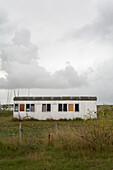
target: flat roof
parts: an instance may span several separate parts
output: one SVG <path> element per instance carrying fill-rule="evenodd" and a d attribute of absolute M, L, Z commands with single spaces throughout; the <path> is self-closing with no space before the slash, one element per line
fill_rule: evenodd
<path fill-rule="evenodd" d="M 77 100 L 81 101 L 82 100 L 87 101 L 88 100 L 93 101 L 97 101 L 97 97 L 79 96 L 80 97 L 76 96 L 65 96 L 55 97 L 49 96 L 51 97 L 47 97 L 43 96 L 45 97 L 14 97 L 14 99 L 12 100 L 17 101 L 47 101 L 51 100 L 49 101 L 53 100 L 52 101 L 67 100 Z"/>

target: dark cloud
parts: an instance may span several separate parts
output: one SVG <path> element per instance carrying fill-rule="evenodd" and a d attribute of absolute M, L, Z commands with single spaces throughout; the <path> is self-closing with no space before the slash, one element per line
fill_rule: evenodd
<path fill-rule="evenodd" d="M 64 70 L 62 70 L 56 71 L 53 75 L 53 77 L 56 82 L 56 83 L 59 88 L 61 87 L 64 88 L 62 87 L 66 88 L 65 87 L 71 88 L 72 87 L 77 87 L 86 86 L 88 83 L 87 77 L 88 76 L 84 75 L 79 76 L 77 71 L 70 65 L 67 65 Z"/>

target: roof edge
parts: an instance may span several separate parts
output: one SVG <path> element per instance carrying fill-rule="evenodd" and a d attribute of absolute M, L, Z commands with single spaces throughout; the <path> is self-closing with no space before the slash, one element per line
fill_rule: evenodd
<path fill-rule="evenodd" d="M 51 96 L 47 97 L 43 96 L 45 97 L 29 97 L 25 96 L 27 97 L 23 96 L 21 97 L 14 97 L 14 99 L 12 100 L 17 101 L 50 101 L 48 100 L 53 101 L 57 100 L 55 101 L 62 100 L 80 100 L 78 101 L 82 100 L 87 101 L 85 100 L 97 101 L 97 97 L 95 96 L 91 97 L 93 96 L 65 96 L 55 97 Z"/>

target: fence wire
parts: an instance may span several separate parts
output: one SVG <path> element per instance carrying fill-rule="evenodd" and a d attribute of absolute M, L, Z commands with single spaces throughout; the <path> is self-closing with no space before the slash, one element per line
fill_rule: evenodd
<path fill-rule="evenodd" d="M 76 129 L 81 127 L 81 125 L 66 124 L 56 123 L 51 125 L 47 125 L 43 124 L 41 127 L 41 124 L 27 124 L 24 122 L 22 122 L 22 135 L 26 137 L 35 138 L 35 137 L 40 138 L 44 138 L 46 137 L 42 135 L 46 135 L 54 132 L 54 134 L 57 130 L 61 130 L 63 128 L 65 131 L 68 128 L 70 128 L 72 131 Z M 19 123 L 15 124 L 12 124 L 12 126 L 8 126 L 6 125 L 0 126 L 0 136 L 3 137 L 15 137 L 19 136 Z M 83 124 L 82 125 L 83 127 Z"/>

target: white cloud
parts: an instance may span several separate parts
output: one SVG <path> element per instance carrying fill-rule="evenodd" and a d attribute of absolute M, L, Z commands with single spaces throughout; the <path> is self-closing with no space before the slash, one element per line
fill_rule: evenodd
<path fill-rule="evenodd" d="M 75 0 L 68 1 L 63 1 L 59 9 L 60 1 L 54 3 L 52 0 L 48 11 L 47 5 L 49 4 L 47 0 L 44 7 L 42 2 L 34 1 L 36 5 L 32 6 L 32 11 L 31 9 L 30 0 L 26 9 L 21 11 L 21 7 L 25 7 L 25 2 L 21 1 L 17 2 L 13 0 L 10 2 L 7 0 L 6 3 L 10 6 L 11 14 L 11 20 L 6 10 L 0 10 L 0 82 L 0 89 L 15 88 L 16 89 L 25 88 L 37 88 L 37 94 L 44 95 L 44 94 L 75 95 L 99 95 L 101 100 L 112 102 L 113 98 L 112 90 L 113 78 L 112 72 L 113 72 L 112 48 L 113 38 L 113 2 L 110 0 L 99 0 L 101 1 L 92 0 L 93 1 L 87 0 L 87 2 L 83 0 L 79 1 Z M 69 31 L 69 34 L 64 36 L 64 42 L 56 42 L 56 39 L 60 37 L 64 32 L 73 28 L 76 28 L 72 31 Z M 54 73 L 47 71 L 48 65 L 55 70 Z M 96 1 L 97 7 L 97 12 L 96 14 L 93 4 Z M 85 66 L 86 72 L 80 74 L 80 70 L 84 69 L 84 64 Z M 66 61 L 71 61 L 72 65 L 68 62 L 64 68 L 63 65 Z M 65 3 L 66 9 L 63 8 Z M 97 16 L 93 20 L 94 16 Z M 35 44 L 31 43 L 35 41 Z"/>
<path fill-rule="evenodd" d="M 5 43 L 1 41 L 0 53 L 1 61 L 1 71 L 6 73 L 5 74 L 5 79 L 3 76 L 0 80 L 0 88 L 4 89 L 5 88 L 67 88 L 83 86 L 87 84 L 87 76 L 81 75 L 79 75 L 77 71 L 70 65 L 68 65 L 63 69 L 54 72 L 54 74 L 49 73 L 44 67 L 39 64 L 38 50 L 37 46 L 32 43 L 31 40 L 31 34 L 29 30 L 27 29 L 16 29 L 12 34 L 7 37 L 6 42 L 7 43 Z M 9 24 L 7 19 L 6 26 L 8 30 L 8 28 Z M 5 34 L 3 37 L 5 38 Z M 1 44 L 3 43 L 4 45 Z"/>

